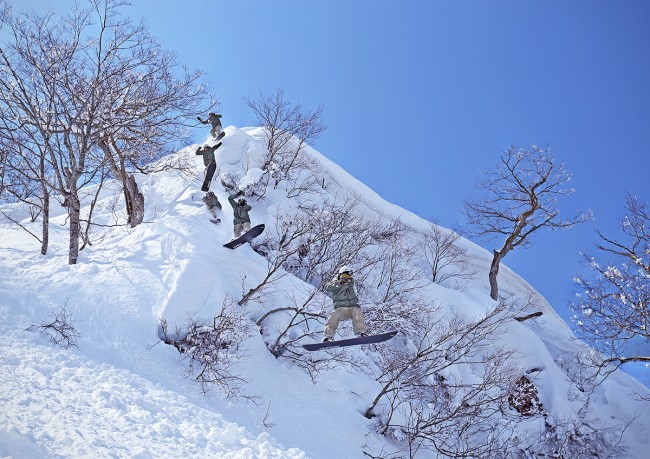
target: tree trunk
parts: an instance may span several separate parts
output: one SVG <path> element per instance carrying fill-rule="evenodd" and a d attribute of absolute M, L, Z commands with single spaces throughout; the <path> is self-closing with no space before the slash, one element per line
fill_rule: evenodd
<path fill-rule="evenodd" d="M 111 141 L 112 150 L 106 140 L 101 140 L 97 143 L 102 150 L 115 177 L 119 179 L 123 185 L 123 189 L 127 214 L 128 215 L 127 222 L 132 228 L 143 222 L 145 209 L 144 196 L 140 192 L 136 181 L 133 175 L 128 175 L 126 171 L 125 160 L 114 141 Z M 119 167 L 113 154 L 114 152 L 119 162 Z"/>
<path fill-rule="evenodd" d="M 490 296 L 494 301 L 498 300 L 498 285 L 497 278 L 499 270 L 500 262 L 503 257 L 502 252 L 495 250 L 493 253 L 493 258 L 490 269 L 489 274 L 490 292 Z"/>
<path fill-rule="evenodd" d="M 46 174 L 45 171 L 45 156 L 41 153 L 39 165 L 40 181 L 43 195 L 42 218 L 43 218 L 42 225 L 41 255 L 46 255 L 49 247 L 49 221 L 50 199 L 50 191 L 47 183 L 45 179 Z"/>
<path fill-rule="evenodd" d="M 80 202 L 76 190 L 70 192 L 67 198 L 68 206 L 68 213 L 70 220 L 69 264 L 76 264 L 78 259 L 80 231 L 81 226 L 80 223 Z"/>
<path fill-rule="evenodd" d="M 126 175 L 124 186 L 126 203 L 128 215 L 128 222 L 132 228 L 143 222 L 145 206 L 143 194 L 139 191 L 137 183 L 133 175 Z"/>
<path fill-rule="evenodd" d="M 48 250 L 49 244 L 49 191 L 44 187 L 43 203 L 42 214 L 43 221 L 42 222 L 42 230 L 41 253 L 42 255 L 46 255 Z"/>

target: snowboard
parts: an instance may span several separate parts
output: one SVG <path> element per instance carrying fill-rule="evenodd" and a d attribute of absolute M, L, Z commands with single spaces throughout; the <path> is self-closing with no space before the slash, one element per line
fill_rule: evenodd
<path fill-rule="evenodd" d="M 340 340 L 317 343 L 305 344 L 302 347 L 309 351 L 314 351 L 327 348 L 343 347 L 356 345 L 377 343 L 389 340 L 397 334 L 397 330 L 374 335 L 369 335 L 365 337 L 358 337 Z"/>
<path fill-rule="evenodd" d="M 208 191 L 214 174 L 216 170 L 216 161 L 212 161 L 207 167 L 206 169 L 206 173 L 204 181 L 201 188 L 201 191 L 207 192 Z"/>
<path fill-rule="evenodd" d="M 264 230 L 265 226 L 263 223 L 252 228 L 241 236 L 223 245 L 225 247 L 232 249 L 234 249 L 250 241 L 261 234 Z"/>
<path fill-rule="evenodd" d="M 226 134 L 225 131 L 222 131 L 216 138 L 215 140 L 218 141 L 222 139 Z"/>

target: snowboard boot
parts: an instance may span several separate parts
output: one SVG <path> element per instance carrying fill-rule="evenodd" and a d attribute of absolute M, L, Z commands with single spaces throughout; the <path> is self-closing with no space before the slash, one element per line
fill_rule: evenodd
<path fill-rule="evenodd" d="M 361 338 L 369 336 L 365 333 L 365 332 L 361 332 L 356 334 L 356 337 Z"/>
<path fill-rule="evenodd" d="M 328 342 L 332 341 L 332 337 L 330 337 L 326 336 L 326 338 L 325 336 L 322 342 Z"/>

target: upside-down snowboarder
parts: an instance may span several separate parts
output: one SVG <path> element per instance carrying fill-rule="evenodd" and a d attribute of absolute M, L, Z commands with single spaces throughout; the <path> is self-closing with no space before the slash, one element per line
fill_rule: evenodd
<path fill-rule="evenodd" d="M 352 320 L 353 331 L 359 337 L 367 337 L 363 311 L 358 303 L 358 299 L 354 287 L 353 271 L 347 266 L 342 266 L 339 270 L 338 276 L 334 279 L 325 285 L 325 290 L 332 294 L 334 310 L 327 322 L 325 328 L 325 336 L 322 342 L 327 342 L 332 341 L 341 320 Z"/>
<path fill-rule="evenodd" d="M 215 151 L 222 145 L 221 142 L 217 144 L 212 146 L 206 144 L 196 150 L 196 155 L 201 155 L 203 158 L 204 166 L 206 167 L 205 172 L 205 176 L 203 184 L 201 188 L 202 191 L 208 191 L 210 186 L 211 181 L 216 170 Z"/>

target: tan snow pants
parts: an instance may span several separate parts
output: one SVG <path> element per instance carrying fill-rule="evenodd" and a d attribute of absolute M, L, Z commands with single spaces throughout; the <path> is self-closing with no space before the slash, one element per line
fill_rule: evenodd
<path fill-rule="evenodd" d="M 328 337 L 333 338 L 341 320 L 352 320 L 353 330 L 355 334 L 361 333 L 365 333 L 366 329 L 363 313 L 361 307 L 339 307 L 334 310 L 327 322 L 325 328 L 325 336 Z"/>
<path fill-rule="evenodd" d="M 240 224 L 234 224 L 234 237 L 237 238 L 241 236 L 243 231 L 245 233 L 251 229 L 251 223 L 252 222 L 248 221 Z"/>

